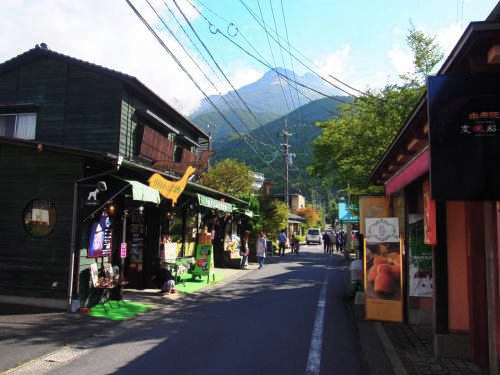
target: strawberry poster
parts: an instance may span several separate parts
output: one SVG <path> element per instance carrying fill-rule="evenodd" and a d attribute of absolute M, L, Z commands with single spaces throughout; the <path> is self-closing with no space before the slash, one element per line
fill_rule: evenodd
<path fill-rule="evenodd" d="M 366 303 L 366 319 L 398 322 L 403 322 L 402 254 L 402 244 L 399 234 L 399 225 L 398 218 L 366 218 L 366 238 L 364 256 L 365 291 Z"/>

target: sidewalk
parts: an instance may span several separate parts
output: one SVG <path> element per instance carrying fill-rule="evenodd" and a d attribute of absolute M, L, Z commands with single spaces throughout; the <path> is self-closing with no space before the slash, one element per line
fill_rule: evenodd
<path fill-rule="evenodd" d="M 142 303 L 151 306 L 153 309 L 145 313 L 126 320 L 119 321 L 92 317 L 83 313 L 67 313 L 60 310 L 20 305 L 6 304 L 0 303 L 0 373 L 21 365 L 35 359 L 82 341 L 91 339 L 108 338 L 116 332 L 133 324 L 141 324 L 146 321 L 156 319 L 165 313 L 165 309 L 178 307 L 184 298 L 196 298 L 194 294 L 159 294 L 157 289 L 147 289 L 145 290 L 131 290 L 124 292 L 124 298 L 129 301 Z M 236 269 L 221 269 L 217 268 L 214 272 L 225 275 L 220 282 L 213 284 L 208 284 L 197 293 L 211 292 L 210 290 L 244 275 L 248 271 Z M 257 268 L 256 264 L 250 264 L 249 269 Z"/>
<path fill-rule="evenodd" d="M 368 321 L 364 319 L 364 306 L 354 305 L 354 311 L 361 338 L 361 343 L 366 363 L 370 370 L 370 374 L 422 375 L 464 375 L 475 374 L 486 375 L 487 371 L 468 361 L 456 359 L 436 359 L 433 354 L 431 338 L 423 335 L 421 331 L 417 333 L 409 325 L 404 324 Z M 380 353 L 381 347 L 385 353 Z"/>

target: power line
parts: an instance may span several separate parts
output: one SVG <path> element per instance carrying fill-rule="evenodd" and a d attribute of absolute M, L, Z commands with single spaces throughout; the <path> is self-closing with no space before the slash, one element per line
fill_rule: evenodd
<path fill-rule="evenodd" d="M 214 34 L 219 34 L 231 43 L 263 65 L 272 70 L 282 77 L 283 77 L 289 81 L 295 83 L 300 86 L 305 88 L 327 98 L 351 105 L 355 104 L 331 95 L 326 94 L 318 90 L 311 87 L 300 82 L 287 77 L 261 59 L 257 57 L 232 39 L 218 28 L 216 28 L 215 31 L 210 31 Z M 210 22 L 205 16 L 204 18 L 209 23 L 209 27 L 212 29 L 216 26 Z M 197 8 L 193 6 L 197 11 L 201 13 Z"/>
<path fill-rule="evenodd" d="M 221 116 L 238 135 L 251 149 L 261 160 L 265 162 L 261 155 L 253 147 L 247 140 L 233 125 L 215 104 L 196 81 L 194 78 L 164 42 L 148 22 L 144 18 L 140 13 L 129 0 L 125 0 L 129 6 L 136 15 L 160 44 L 167 53 L 171 56 L 174 61 L 188 77 L 191 81 L 196 87 L 204 96 L 207 100 L 216 110 Z M 279 175 L 279 173 L 270 165 L 267 166 Z M 281 177 L 285 178 L 284 176 Z"/>
<path fill-rule="evenodd" d="M 280 51 L 283 68 L 283 71 L 286 78 L 288 78 L 286 74 L 286 66 L 284 62 L 283 54 L 281 48 Z M 290 99 L 292 103 L 293 108 L 296 109 L 295 104 L 293 100 L 293 96 L 291 94 L 290 86 L 287 79 L 287 87 L 290 94 Z M 261 1 L 257 0 L 257 4 L 258 4 L 261 17 L 262 20 L 264 21 L 263 13 L 260 6 L 260 2 Z M 274 15 L 274 11 L 271 3 L 270 2 L 270 6 L 273 19 L 276 26 L 276 23 Z M 265 30 L 269 45 L 270 50 L 272 51 L 271 45 L 269 39 L 269 33 Z M 274 63 L 274 67 L 278 67 L 275 61 Z M 290 108 L 288 108 L 290 113 Z M 284 91 L 282 87 L 283 93 Z M 274 57 L 274 52 L 273 55 Z"/>
<path fill-rule="evenodd" d="M 245 122 L 238 114 L 234 109 L 229 102 L 217 88 L 198 63 L 192 56 L 184 47 L 180 41 L 175 34 L 148 0 L 145 0 L 150 7 L 156 15 L 160 21 L 165 27 L 173 38 L 175 39 L 182 49 L 190 59 L 200 71 L 206 79 L 216 91 L 229 109 L 231 110 L 238 119 L 247 129 L 250 134 L 251 129 L 247 126 Z M 200 55 L 205 59 L 203 55 L 189 35 L 185 30 L 182 25 L 175 16 L 175 15 L 165 1 L 163 1 L 164 5 L 166 6 L 170 13 L 174 18 L 179 26 L 188 38 Z M 205 60 L 206 64 L 211 68 L 211 66 L 207 60 Z M 212 68 L 215 75 L 216 73 Z M 261 143 L 268 145 L 262 142 Z M 271 145 L 268 146 L 272 147 Z"/>
<path fill-rule="evenodd" d="M 313 73 L 326 82 L 336 88 L 348 94 L 349 95 L 356 96 L 352 94 L 337 86 L 323 77 L 306 65 L 299 59 L 296 56 L 292 55 L 296 60 Z M 332 78 L 338 82 L 351 89 L 361 94 L 368 96 L 373 96 L 369 94 L 355 88 L 337 78 L 330 74 L 327 75 Z M 239 0 L 242 4 L 257 22 L 264 30 L 268 27 L 264 21 L 262 25 L 257 18 L 256 14 L 245 4 L 243 0 Z M 296 48 L 292 46 L 293 49 L 305 59 L 315 66 L 319 69 L 321 69 L 320 67 L 308 58 Z M 273 38 L 280 48 L 284 48 L 278 40 Z M 274 30 L 278 38 L 285 39 L 279 35 L 277 30 Z M 272 26 L 268 28 L 272 30 Z"/>
<path fill-rule="evenodd" d="M 216 35 L 217 31 L 216 30 L 217 28 L 191 1 L 192 0 L 186 0 L 199 15 L 208 23 L 210 32 Z M 262 61 L 266 62 L 266 67 L 271 65 L 266 59 L 259 51 L 248 39 L 241 30 L 238 29 L 238 35 L 242 37 L 245 42 L 252 48 Z M 235 24 L 229 21 L 228 21 L 223 17 L 219 15 L 203 3 L 201 1 L 197 1 L 203 6 L 211 13 L 225 22 L 229 23 L 230 26 Z M 312 102 L 313 100 L 296 87 L 291 86 L 297 91 L 297 93 L 304 97 L 307 101 Z M 273 58 L 273 66 L 276 66 L 276 64 L 270 43 L 269 38 L 267 38 L 268 42 Z M 286 104 L 287 102 L 286 97 L 282 87 L 280 85 Z M 281 82 L 282 78 L 279 74 L 277 74 L 278 78 Z M 287 107 L 290 113 L 290 108 L 287 103 L 287 105 Z M 256 107 L 255 104 L 251 106 Z M 262 18 L 262 12 L 261 15 Z"/>
<path fill-rule="evenodd" d="M 290 65 L 291 67 L 294 80 L 296 80 L 296 76 L 291 52 L 290 48 L 290 44 L 289 40 L 288 31 L 286 20 L 284 8 L 283 4 L 283 0 L 280 1 L 282 14 L 284 27 L 285 28 L 285 32 L 288 48 L 289 57 L 290 61 Z M 304 123 L 304 117 L 300 103 L 300 99 L 299 99 L 297 87 L 296 88 L 297 99 L 299 106 L 299 108 L 302 120 Z"/>
<path fill-rule="evenodd" d="M 289 113 L 291 111 L 285 92 L 281 83 L 282 82 L 281 78 L 278 74 L 277 77 L 280 84 L 280 88 L 287 108 Z M 273 50 L 270 42 L 270 38 L 266 32 L 266 37 L 271 55 L 274 67 L 275 66 L 276 68 L 276 62 Z M 261 18 L 263 18 L 263 15 L 259 0 L 256 1 L 258 5 Z M 263 56 L 259 54 L 261 57 Z M 254 50 L 256 50 L 255 47 Z"/>
<path fill-rule="evenodd" d="M 249 107 L 246 102 L 241 96 L 238 91 L 231 82 L 218 63 L 206 45 L 201 39 L 189 20 L 184 13 L 177 3 L 177 1 L 173 0 L 174 4 L 177 8 L 192 31 L 198 40 L 202 45 L 210 57 L 213 62 L 229 84 L 238 97 L 242 102 L 245 106 L 245 107 L 258 123 L 262 126 L 263 124 L 260 123 L 260 121 Z M 270 135 L 264 127 L 262 128 L 267 134 L 273 143 L 276 144 L 273 138 Z M 280 148 L 276 145 L 276 148 L 279 149 Z"/>

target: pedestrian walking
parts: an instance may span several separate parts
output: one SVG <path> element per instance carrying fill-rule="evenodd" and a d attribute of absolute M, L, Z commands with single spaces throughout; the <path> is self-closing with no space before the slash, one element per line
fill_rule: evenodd
<path fill-rule="evenodd" d="M 324 232 L 322 238 L 323 238 L 324 252 L 325 254 L 329 253 L 329 249 L 331 244 L 330 238 L 328 234 L 329 233 Z"/>
<path fill-rule="evenodd" d="M 259 236 L 256 241 L 256 254 L 259 260 L 259 270 L 263 267 L 266 254 L 266 249 L 267 241 L 264 235 L 264 231 L 259 231 Z"/>
<path fill-rule="evenodd" d="M 291 241 L 291 245 L 292 251 L 293 252 L 298 255 L 299 254 L 300 242 L 295 236 L 296 235 L 292 235 Z"/>
<path fill-rule="evenodd" d="M 337 233 L 335 237 L 336 251 L 337 252 L 341 252 L 342 240 L 342 235 L 340 231 L 338 232 Z"/>
<path fill-rule="evenodd" d="M 341 248 L 344 255 L 347 259 L 349 253 L 349 249 L 347 249 L 347 234 L 343 231 L 341 231 Z"/>
<path fill-rule="evenodd" d="M 248 242 L 249 236 L 249 231 L 245 231 L 242 237 L 242 241 L 240 249 L 240 254 L 242 257 L 240 267 L 242 269 L 247 269 L 248 262 L 249 248 Z"/>
<path fill-rule="evenodd" d="M 283 230 L 279 233 L 278 237 L 279 245 L 279 255 L 283 256 L 285 255 L 285 251 L 287 238 L 285 232 L 285 230 Z"/>

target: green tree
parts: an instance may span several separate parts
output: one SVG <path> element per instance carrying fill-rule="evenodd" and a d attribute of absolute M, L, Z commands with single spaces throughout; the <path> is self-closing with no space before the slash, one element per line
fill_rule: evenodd
<path fill-rule="evenodd" d="M 248 210 L 252 211 L 253 217 L 247 219 L 246 225 L 246 229 L 252 232 L 258 232 L 262 227 L 262 219 L 260 209 L 259 199 L 255 196 L 251 194 L 242 194 L 237 197 L 249 203 Z"/>
<path fill-rule="evenodd" d="M 424 34 L 423 32 L 416 29 L 412 22 L 410 22 L 410 27 L 406 39 L 408 45 L 412 51 L 413 55 L 414 73 L 413 71 L 414 77 L 407 75 L 403 75 L 402 78 L 408 80 L 417 80 L 419 85 L 426 85 L 426 77 L 430 75 L 435 67 L 444 56 L 440 47 L 436 42 L 435 37 L 431 37 Z"/>
<path fill-rule="evenodd" d="M 280 230 L 285 229 L 288 223 L 288 215 L 289 217 L 288 208 L 286 203 L 273 198 L 271 195 L 264 195 L 259 198 L 260 209 L 262 217 L 262 223 L 263 229 L 269 232 L 273 235 L 276 235 Z"/>
<path fill-rule="evenodd" d="M 352 196 L 363 194 L 381 193 L 383 188 L 371 185 L 368 180 L 369 175 L 412 110 L 425 91 L 419 80 L 410 74 L 401 76 L 403 84 L 389 84 L 378 92 L 370 91 L 364 96 L 356 98 L 352 105 L 345 104 L 341 106 L 341 113 L 337 118 L 318 124 L 323 130 L 322 134 L 313 141 L 313 160 L 307 171 L 315 176 L 323 178 L 323 183 L 327 186 L 335 186 L 345 188 L 350 182 Z M 428 74 L 442 57 L 440 52 L 433 38 L 429 37 L 418 31 L 412 25 L 408 33 L 407 39 L 414 54 L 415 74 Z"/>
<path fill-rule="evenodd" d="M 225 159 L 220 161 L 201 178 L 200 183 L 205 186 L 212 188 L 223 193 L 236 196 L 242 194 L 247 194 L 251 193 L 253 180 L 249 173 L 249 169 L 245 164 L 240 163 L 233 159 Z"/>

